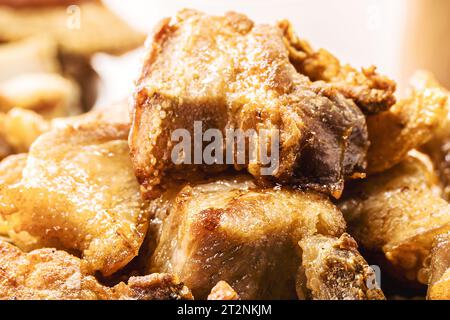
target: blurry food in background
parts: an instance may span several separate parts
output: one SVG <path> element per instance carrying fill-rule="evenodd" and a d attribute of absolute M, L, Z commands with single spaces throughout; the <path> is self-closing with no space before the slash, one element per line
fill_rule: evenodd
<path fill-rule="evenodd" d="M 373 254 L 381 265 L 387 264 L 396 278 L 415 283 L 428 284 L 428 279 L 423 273 L 424 262 L 429 256 L 435 236 L 450 231 L 450 204 L 440 197 L 440 193 L 430 160 L 425 155 L 416 153 L 410 155 L 398 165 L 382 173 L 371 176 L 367 179 L 349 183 L 339 206 L 347 220 L 349 231 L 359 243 L 369 254 Z"/>
<path fill-rule="evenodd" d="M 81 254 L 86 272 L 100 271 L 105 275 L 109 275 L 122 268 L 136 256 L 143 240 L 148 226 L 148 215 L 139 191 L 139 185 L 133 173 L 127 144 L 128 126 L 94 123 L 76 128 L 69 126 L 62 129 L 56 129 L 41 136 L 31 147 L 19 182 L 3 187 L 0 208 L 0 214 L 8 223 L 10 230 L 8 235 L 16 245 L 25 250 L 46 247 L 51 247 L 63 249 Z"/>
<path fill-rule="evenodd" d="M 429 279 L 428 299 L 433 300 L 450 300 L 450 233 L 446 233 L 438 236 L 435 240 L 430 259 Z"/>
<path fill-rule="evenodd" d="M 39 249 L 26 254 L 13 245 L 0 241 L 0 268 L 2 272 L 2 281 L 0 281 L 0 300 L 34 300 L 38 299 L 45 300 L 181 300 L 193 300 L 192 295 L 187 287 L 180 283 L 176 276 L 167 274 L 154 274 L 141 277 L 130 277 L 126 284 L 122 282 L 113 287 L 108 287 L 100 284 L 94 276 L 84 273 L 81 268 L 82 260 L 66 252 L 53 249 Z"/>
<path fill-rule="evenodd" d="M 447 106 L 448 100 L 448 94 L 434 79 L 432 75 L 421 72 L 417 72 L 411 79 L 412 88 L 411 88 L 407 98 L 401 100 L 388 111 L 377 115 L 368 117 L 367 122 L 369 137 L 371 143 L 367 156 L 368 160 L 367 173 L 372 174 L 382 172 L 401 162 L 407 155 L 410 150 L 420 147 L 433 138 L 436 133 L 440 131 L 445 124 L 449 110 Z"/>
<path fill-rule="evenodd" d="M 75 1 L 77 7 L 72 7 L 74 11 L 68 10 L 67 3 L 54 2 L 47 5 L 37 6 L 30 3 L 19 8 L 0 4 L 0 42 L 11 42 L 21 40 L 28 37 L 43 34 L 47 35 L 55 40 L 63 54 L 88 57 L 98 52 L 103 52 L 113 54 L 122 54 L 141 45 L 145 39 L 145 35 L 133 29 L 99 1 Z"/>
<path fill-rule="evenodd" d="M 396 83 L 390 79 L 376 73 L 376 67 L 364 68 L 359 71 L 349 65 L 342 65 L 338 59 L 325 49 L 321 49 L 316 51 L 311 47 L 307 41 L 299 39 L 289 21 L 283 19 L 278 25 L 283 32 L 285 42 L 290 54 L 290 59 L 298 72 L 307 76 L 313 81 L 322 81 L 329 83 L 347 98 L 354 100 L 365 114 L 376 114 L 380 112 L 388 110 L 396 101 L 394 94 L 396 89 Z"/>
<path fill-rule="evenodd" d="M 365 260 L 357 250 L 358 246 L 355 240 L 349 234 L 343 234 L 340 238 L 321 236 L 323 235 L 316 235 L 304 238 L 299 243 L 302 250 L 302 261 L 297 280 L 297 293 L 300 299 L 325 300 L 384 300 L 385 298 L 383 293 L 376 282 L 376 275 Z"/>
<path fill-rule="evenodd" d="M 0 129 L 0 160 L 11 153 L 26 152 L 34 139 L 50 127 L 40 117 L 46 120 L 76 115 L 93 108 L 97 94 L 97 75 L 90 64 L 91 56 L 98 52 L 121 54 L 143 44 L 145 36 L 134 30 L 108 9 L 99 1 L 68 1 L 30 0 L 16 1 L 0 0 L 0 7 L 0 49 L 0 120 L 4 125 Z M 66 8 L 70 4 L 75 4 L 79 7 Z M 71 26 L 70 21 L 77 25 Z"/>
<path fill-rule="evenodd" d="M 49 120 L 34 111 L 20 108 L 14 108 L 4 114 L 0 113 L 0 137 L 3 137 L 4 141 L 5 150 L 2 157 L 0 152 L 0 159 L 5 157 L 10 154 L 15 153 L 27 152 L 35 140 L 44 133 L 54 128 L 63 128 L 69 126 L 77 127 L 91 123 L 98 124 L 121 124 L 125 126 L 130 126 L 130 120 L 127 101 L 122 102 L 107 106 L 97 107 L 86 113 L 76 116 L 57 118 Z"/>

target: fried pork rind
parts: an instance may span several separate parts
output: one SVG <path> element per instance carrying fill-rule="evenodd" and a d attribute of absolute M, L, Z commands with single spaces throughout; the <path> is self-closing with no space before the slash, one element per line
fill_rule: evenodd
<path fill-rule="evenodd" d="M 261 130 L 279 130 L 280 136 L 278 170 L 274 170 L 272 175 L 261 173 L 264 166 L 259 156 L 253 163 L 235 164 L 235 169 L 246 169 L 262 183 L 272 182 L 296 184 L 329 193 L 336 197 L 340 196 L 345 179 L 357 175 L 365 169 L 365 159 L 368 143 L 364 113 L 350 100 L 345 98 L 332 87 L 314 84 L 305 76 L 298 73 L 289 60 L 289 53 L 283 41 L 282 33 L 278 27 L 267 25 L 255 25 L 245 16 L 235 13 L 229 13 L 222 17 L 210 16 L 191 10 L 182 10 L 174 20 L 166 19 L 161 22 L 150 39 L 148 50 L 137 85 L 134 103 L 133 129 L 129 139 L 136 174 L 143 187 L 146 197 L 157 197 L 161 192 L 161 181 L 174 172 L 202 169 L 215 172 L 225 167 L 214 165 L 175 165 L 170 156 L 175 144 L 170 137 L 175 129 L 186 129 L 193 138 L 194 121 L 202 121 L 203 130 L 218 129 L 225 133 L 225 129 L 255 130 L 257 138 L 246 151 L 254 150 L 257 155 L 260 151 Z M 235 159 L 237 153 L 235 148 L 233 155 Z"/>
<path fill-rule="evenodd" d="M 302 249 L 302 263 L 297 280 L 297 292 L 300 299 L 329 300 L 380 300 L 385 299 L 383 293 L 377 284 L 374 271 L 369 267 L 367 263 L 357 250 L 357 245 L 354 239 L 347 234 L 343 234 L 340 238 L 336 238 L 317 235 L 305 238 L 298 243 Z"/>
<path fill-rule="evenodd" d="M 450 300 L 450 233 L 440 235 L 436 239 L 432 251 L 431 256 L 429 274 L 429 284 L 427 298 L 431 300 Z"/>
<path fill-rule="evenodd" d="M 41 249 L 26 253 L 21 252 L 18 248 L 10 244 L 0 241 L 0 300 L 158 300 L 193 299 L 190 292 L 175 276 L 166 274 L 154 274 L 142 277 L 133 277 L 128 280 L 128 285 L 122 282 L 113 287 L 107 287 L 102 285 L 92 276 L 83 273 L 81 260 L 63 251 L 58 251 L 54 249 Z"/>
<path fill-rule="evenodd" d="M 396 83 L 388 78 L 384 76 L 377 74 L 375 67 L 365 68 L 359 71 L 349 65 L 341 65 L 338 59 L 325 49 L 314 51 L 307 41 L 299 39 L 289 21 L 283 19 L 278 25 L 283 33 L 285 43 L 289 50 L 289 56 L 292 63 L 299 72 L 307 76 L 313 81 L 323 81 L 330 84 L 339 91 L 347 98 L 354 100 L 365 114 L 376 114 L 380 112 L 388 110 L 396 101 L 394 94 L 396 89 Z"/>
<path fill-rule="evenodd" d="M 411 82 L 413 86 L 408 98 L 400 101 L 389 110 L 389 111 L 373 116 L 367 118 L 367 123 L 369 134 L 369 139 L 371 143 L 367 157 L 368 161 L 367 172 L 371 174 L 382 172 L 401 162 L 407 155 L 410 150 L 420 147 L 431 139 L 441 128 L 444 124 L 447 118 L 448 109 L 447 104 L 447 93 L 434 81 L 430 78 L 425 81 L 424 74 L 419 72 L 413 76 Z"/>
<path fill-rule="evenodd" d="M 151 260 L 150 271 L 175 273 L 192 291 L 195 297 L 205 299 L 218 281 L 227 281 L 242 299 L 278 299 L 295 298 L 295 278 L 300 262 L 298 243 L 303 237 L 318 234 L 338 236 L 344 232 L 345 224 L 341 213 L 328 201 L 327 197 L 311 192 L 304 192 L 281 188 L 262 189 L 255 186 L 251 178 L 244 176 L 219 178 L 208 183 L 190 184 L 169 190 L 151 204 L 155 215 L 155 224 L 159 226 L 156 249 Z"/>
<path fill-rule="evenodd" d="M 109 275 L 122 268 L 136 256 L 143 240 L 148 226 L 147 213 L 139 191 L 139 186 L 134 175 L 129 156 L 129 150 L 127 142 L 128 126 L 94 124 L 76 128 L 68 126 L 42 135 L 31 147 L 21 182 L 8 188 L 6 206 L 0 212 L 8 221 L 13 231 L 11 237 L 16 245 L 26 250 L 43 247 L 53 247 L 67 250 L 71 252 L 80 253 L 86 266 L 86 273 L 100 271 L 105 275 Z"/>
<path fill-rule="evenodd" d="M 224 300 L 222 301 L 231 300 L 239 300 L 239 296 L 234 290 L 227 282 L 223 281 L 219 281 L 216 286 L 215 285 L 208 296 L 208 300 Z"/>
<path fill-rule="evenodd" d="M 22 175 L 22 171 L 26 164 L 27 155 L 25 154 L 16 155 L 10 156 L 3 160 L 0 164 L 0 211 L 7 210 L 8 203 L 4 197 L 4 193 L 6 189 L 10 186 L 20 182 Z M 0 236 L 8 236 L 10 229 L 6 220 L 0 215 Z"/>
<path fill-rule="evenodd" d="M 372 176 L 365 180 L 349 184 L 340 207 L 343 212 L 349 227 L 349 231 L 363 248 L 372 254 L 384 256 L 380 264 L 387 261 L 390 268 L 399 279 L 426 284 L 427 280 L 421 271 L 424 262 L 429 255 L 435 236 L 450 231 L 450 206 L 447 201 L 442 199 L 436 189 L 437 178 L 432 170 L 417 156 L 408 156 L 404 161 L 388 171 Z"/>
<path fill-rule="evenodd" d="M 53 38 L 61 48 L 63 53 L 84 56 L 90 56 L 97 52 L 120 54 L 135 48 L 143 44 L 145 36 L 130 27 L 116 15 L 100 3 L 81 3 L 76 7 L 72 7 L 73 11 L 69 11 L 66 6 L 12 8 L 7 6 L 0 6 L 0 41 L 8 42 L 15 41 L 31 36 L 45 34 Z"/>

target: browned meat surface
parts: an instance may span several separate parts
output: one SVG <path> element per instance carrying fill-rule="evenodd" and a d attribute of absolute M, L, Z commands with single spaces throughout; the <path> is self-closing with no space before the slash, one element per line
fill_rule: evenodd
<path fill-rule="evenodd" d="M 340 205 L 349 226 L 349 232 L 353 235 L 360 245 L 370 252 L 382 255 L 389 266 L 398 278 L 426 284 L 427 280 L 422 271 L 424 261 L 429 255 L 435 236 L 450 231 L 450 205 L 440 197 L 439 190 L 435 189 L 437 178 L 434 174 L 433 169 L 417 156 L 410 156 L 401 163 L 388 171 L 349 185 L 343 200 Z"/>
<path fill-rule="evenodd" d="M 432 249 L 430 267 L 428 295 L 428 299 L 433 300 L 450 300 L 450 233 L 446 233 L 438 236 Z"/>
<path fill-rule="evenodd" d="M 417 72 L 411 80 L 412 84 L 412 88 L 407 98 L 400 101 L 389 110 L 389 111 L 373 116 L 367 118 L 367 123 L 369 134 L 369 139 L 371 143 L 368 153 L 367 158 L 368 163 L 367 168 L 368 173 L 371 174 L 382 172 L 401 162 L 407 155 L 410 150 L 417 148 L 429 141 L 444 124 L 447 118 L 448 109 L 447 104 L 447 94 L 435 80 L 428 74 Z"/>
<path fill-rule="evenodd" d="M 353 238 L 347 234 L 343 234 L 340 238 L 329 237 L 318 235 L 307 237 L 301 240 L 299 244 L 302 250 L 302 265 L 299 272 L 297 280 L 297 293 L 300 299 L 329 300 L 380 300 L 385 299 L 383 294 L 376 281 L 376 277 L 374 272 L 357 250 L 357 244 Z"/>
<path fill-rule="evenodd" d="M 118 125 L 94 124 L 75 128 L 70 126 L 44 134 L 34 143 L 28 155 L 20 182 L 2 190 L 0 209 L 0 215 L 7 220 L 11 228 L 10 235 L 15 244 L 26 250 L 44 247 L 54 247 L 67 250 L 81 255 L 87 272 L 101 271 L 105 275 L 109 275 L 122 268 L 136 256 L 145 236 L 148 225 L 148 216 L 139 191 L 139 185 L 134 175 L 129 155 L 129 150 L 127 142 L 128 126 Z"/>
<path fill-rule="evenodd" d="M 159 228 L 157 246 L 151 261 L 150 271 L 174 273 L 190 288 L 196 298 L 206 298 L 218 281 L 226 281 L 242 299 L 288 299 L 296 297 L 295 280 L 301 261 L 301 253 L 297 242 L 315 235 L 333 237 L 334 241 L 342 244 L 341 249 L 336 249 L 343 257 L 348 249 L 348 270 L 345 277 L 358 279 L 347 285 L 344 280 L 332 284 L 336 299 L 344 296 L 336 294 L 349 288 L 353 288 L 346 298 L 370 298 L 370 294 L 361 283 L 360 277 L 368 275 L 357 266 L 364 266 L 363 259 L 359 257 L 353 243 L 345 237 L 338 241 L 336 237 L 341 236 L 345 230 L 345 225 L 342 215 L 326 197 L 315 193 L 291 190 L 287 188 L 262 189 L 254 185 L 251 179 L 244 176 L 222 178 L 205 184 L 189 184 L 181 188 L 169 190 L 161 198 L 154 201 L 155 223 Z M 323 265 L 323 276 L 332 280 L 339 278 L 335 269 Z M 302 245 L 304 252 L 311 252 L 318 249 L 317 242 L 305 241 Z M 330 261 L 322 257 L 318 260 L 312 261 L 309 254 L 306 260 L 314 264 L 316 268 Z"/>
<path fill-rule="evenodd" d="M 193 136 L 194 121 L 202 121 L 204 131 L 210 128 L 229 129 L 256 130 L 257 135 L 263 129 L 280 131 L 279 166 L 271 175 L 262 175 L 261 170 L 264 166 L 259 157 L 253 164 L 235 165 L 236 169 L 246 168 L 254 177 L 263 182 L 293 183 L 329 193 L 336 197 L 340 196 L 345 178 L 356 176 L 364 171 L 366 151 L 368 147 L 367 133 L 364 115 L 356 105 L 331 86 L 314 84 L 306 77 L 297 72 L 289 59 L 289 52 L 283 40 L 283 34 L 277 26 L 256 25 L 244 15 L 229 13 L 222 17 L 206 15 L 193 10 L 182 10 L 174 20 L 164 19 L 152 35 L 135 93 L 133 126 L 130 143 L 135 172 L 148 197 L 155 197 L 162 191 L 161 183 L 171 173 L 188 169 L 221 170 L 224 166 L 175 165 L 170 157 L 174 144 L 170 136 L 175 129 L 184 128 Z M 259 144 L 253 142 L 253 149 L 258 151 Z"/>
<path fill-rule="evenodd" d="M 110 288 L 102 285 L 92 276 L 86 275 L 81 271 L 81 260 L 63 251 L 58 251 L 54 249 L 40 249 L 25 254 L 13 245 L 0 241 L 0 300 L 119 300 L 158 300 L 181 299 L 193 299 L 190 291 L 174 276 L 166 274 L 154 274 L 143 277 L 133 277 L 129 279 L 128 284 L 122 283 Z"/>
<path fill-rule="evenodd" d="M 375 114 L 389 109 L 396 101 L 394 94 L 396 89 L 396 83 L 387 77 L 377 74 L 375 67 L 365 68 L 359 71 L 349 65 L 342 65 L 338 59 L 325 49 L 315 51 L 306 40 L 299 39 L 289 21 L 284 20 L 279 23 L 279 27 L 283 32 L 285 42 L 289 49 L 289 56 L 292 63 L 299 72 L 307 76 L 313 81 L 323 81 L 331 85 L 338 90 L 347 98 L 354 100 L 365 114 Z"/>
<path fill-rule="evenodd" d="M 239 300 L 239 296 L 234 290 L 227 282 L 223 281 L 219 281 L 213 288 L 208 296 L 208 300 Z"/>

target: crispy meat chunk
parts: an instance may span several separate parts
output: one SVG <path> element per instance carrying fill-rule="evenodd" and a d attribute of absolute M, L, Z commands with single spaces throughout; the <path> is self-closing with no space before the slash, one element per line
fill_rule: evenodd
<path fill-rule="evenodd" d="M 26 250 L 42 247 L 54 247 L 80 253 L 86 265 L 86 272 L 100 271 L 105 275 L 109 275 L 122 268 L 137 255 L 144 238 L 148 225 L 148 217 L 131 164 L 127 142 L 128 126 L 118 125 L 93 124 L 76 128 L 70 126 L 44 134 L 35 142 L 30 150 L 21 181 L 5 190 L 5 205 L 0 207 L 0 215 L 7 219 L 14 232 L 11 237 L 16 244 Z"/>
<path fill-rule="evenodd" d="M 431 253 L 428 295 L 426 296 L 431 300 L 450 300 L 450 232 L 437 237 Z"/>
<path fill-rule="evenodd" d="M 357 106 L 331 87 L 313 85 L 307 77 L 298 73 L 289 60 L 289 53 L 283 41 L 283 36 L 278 26 L 256 25 L 244 15 L 229 13 L 222 17 L 210 16 L 191 10 L 182 10 L 174 20 L 164 19 L 151 37 L 134 98 L 134 116 L 130 145 L 136 174 L 148 197 L 156 197 L 161 191 L 161 181 L 170 173 L 191 168 L 217 171 L 225 167 L 212 165 L 175 165 L 171 156 L 175 144 L 171 136 L 176 129 L 186 129 L 194 139 L 194 121 L 201 121 L 203 129 L 220 129 L 225 136 L 226 129 L 254 130 L 257 136 L 249 141 L 247 151 L 254 150 L 259 157 L 252 162 L 241 165 L 234 161 L 236 169 L 246 169 L 261 182 L 293 183 L 329 193 L 336 197 L 340 196 L 345 179 L 363 171 L 365 167 L 365 157 L 368 146 L 365 118 Z M 262 130 L 279 130 L 280 135 L 278 167 L 267 175 L 261 171 L 265 166 L 260 156 L 263 143 Z M 237 155 L 235 147 L 233 154 L 236 161 Z"/>
<path fill-rule="evenodd" d="M 242 299 L 271 299 L 295 297 L 295 278 L 300 262 L 299 248 L 297 244 L 303 237 L 318 234 L 333 236 L 339 236 L 345 231 L 345 225 L 342 215 L 326 197 L 312 192 L 305 192 L 281 188 L 262 189 L 254 185 L 253 180 L 245 176 L 223 177 L 207 183 L 188 184 L 168 191 L 152 203 L 155 215 L 155 222 L 159 227 L 157 246 L 152 258 L 150 268 L 150 272 L 167 272 L 179 275 L 181 279 L 192 291 L 197 298 L 203 299 L 207 297 L 212 287 L 222 280 L 230 284 Z"/>
<path fill-rule="evenodd" d="M 367 170 L 369 174 L 379 173 L 388 169 L 401 162 L 407 155 L 410 150 L 417 148 L 429 141 L 443 125 L 447 118 L 448 109 L 447 104 L 447 93 L 431 78 L 420 72 L 413 76 L 411 82 L 413 86 L 408 98 L 400 101 L 388 111 L 372 117 L 367 117 L 367 123 L 369 134 L 369 139 L 371 143 L 368 154 L 368 163 Z"/>
<path fill-rule="evenodd" d="M 223 281 L 219 281 L 213 288 L 208 296 L 208 300 L 239 300 L 239 296 L 234 290 L 227 282 Z"/>
<path fill-rule="evenodd" d="M 394 94 L 396 89 L 396 83 L 383 75 L 376 74 L 376 67 L 364 68 L 360 71 L 348 65 L 341 65 L 338 59 L 325 49 L 314 51 L 307 41 L 299 39 L 289 21 L 283 19 L 278 25 L 283 33 L 285 43 L 289 50 L 289 57 L 292 63 L 299 72 L 307 76 L 313 81 L 322 81 L 333 86 L 347 98 L 354 100 L 365 114 L 376 114 L 380 112 L 388 110 L 396 101 Z"/>
<path fill-rule="evenodd" d="M 438 195 L 435 189 L 437 179 L 432 170 L 418 156 L 410 156 L 401 163 L 388 171 L 371 177 L 365 180 L 351 183 L 346 189 L 346 193 L 340 206 L 349 225 L 349 231 L 367 251 L 384 256 L 381 262 L 387 261 L 388 265 L 397 276 L 413 282 L 417 281 L 426 284 L 427 280 L 420 271 L 423 267 L 423 263 L 430 253 L 434 237 L 450 230 L 450 205 Z"/>
<path fill-rule="evenodd" d="M 82 273 L 81 260 L 63 251 L 58 251 L 54 249 L 40 249 L 25 254 L 13 245 L 0 241 L 0 300 L 120 300 L 158 300 L 181 299 L 192 299 L 191 293 L 175 276 L 167 274 L 154 274 L 143 277 L 133 277 L 129 279 L 128 284 L 122 282 L 113 287 L 104 287 L 92 276 Z"/>
<path fill-rule="evenodd" d="M 300 299 L 329 300 L 379 300 L 384 299 L 384 295 L 376 282 L 375 272 L 369 267 L 367 263 L 357 250 L 357 245 L 354 239 L 347 234 L 343 234 L 340 238 L 336 238 L 319 235 L 307 237 L 301 240 L 299 244 L 302 249 L 302 263 L 297 280 L 297 292 Z"/>

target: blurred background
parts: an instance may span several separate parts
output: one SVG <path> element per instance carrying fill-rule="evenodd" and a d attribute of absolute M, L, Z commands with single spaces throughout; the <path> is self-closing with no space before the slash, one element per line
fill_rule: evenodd
<path fill-rule="evenodd" d="M 425 68 L 434 72 L 440 81 L 450 87 L 450 44 L 448 40 L 450 32 L 450 0 L 313 0 L 199 0 L 186 1 L 176 0 L 105 0 L 107 4 L 135 27 L 147 33 L 163 17 L 170 16 L 180 9 L 186 7 L 196 8 L 210 13 L 219 14 L 231 10 L 246 13 L 251 18 L 259 22 L 271 23 L 284 18 L 291 20 L 300 36 L 309 40 L 315 48 L 324 47 L 336 55 L 343 62 L 350 63 L 356 67 L 374 65 L 378 66 L 380 72 L 389 76 L 398 81 L 400 94 L 407 85 L 409 76 L 418 68 Z M 127 93 L 130 89 L 126 84 L 132 80 L 136 73 L 140 53 L 138 52 L 117 60 L 98 56 L 94 61 L 94 65 L 105 78 L 107 82 L 104 93 L 101 97 L 102 101 L 114 100 Z"/>

